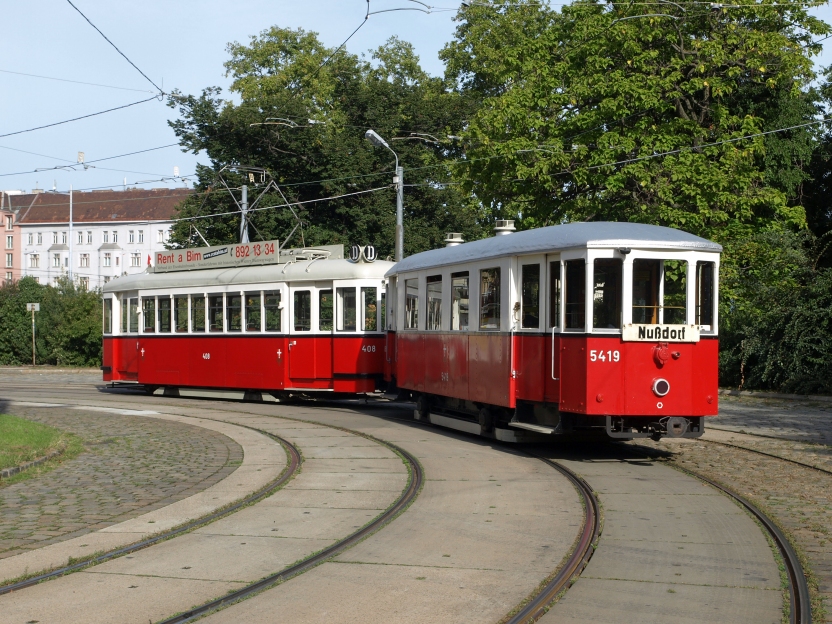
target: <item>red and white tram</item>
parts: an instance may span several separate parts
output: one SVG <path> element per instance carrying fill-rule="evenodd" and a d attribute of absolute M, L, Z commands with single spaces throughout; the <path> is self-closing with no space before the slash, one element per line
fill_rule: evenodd
<path fill-rule="evenodd" d="M 253 393 L 269 392 L 279 397 L 288 392 L 329 391 L 348 393 L 372 393 L 382 381 L 384 369 L 383 274 L 393 266 L 392 262 L 345 261 L 342 246 L 274 251 L 274 243 L 249 243 L 189 252 L 197 261 L 187 262 L 188 251 L 159 254 L 154 271 L 113 280 L 104 287 L 104 330 L 103 361 L 104 381 L 141 382 L 147 389 L 184 387 L 238 389 Z M 272 264 L 242 266 L 246 260 L 271 245 Z M 211 263 L 202 256 L 227 259 L 226 268 L 200 268 Z"/>
<path fill-rule="evenodd" d="M 720 245 L 678 230 L 634 223 L 577 223 L 513 233 L 513 222 L 498 222 L 497 237 L 472 242 L 452 245 L 407 257 L 388 271 L 387 379 L 417 397 L 417 418 L 502 439 L 517 439 L 517 429 L 546 433 L 597 428 L 614 437 L 700 436 L 704 429 L 702 417 L 717 414 L 717 289 Z"/>

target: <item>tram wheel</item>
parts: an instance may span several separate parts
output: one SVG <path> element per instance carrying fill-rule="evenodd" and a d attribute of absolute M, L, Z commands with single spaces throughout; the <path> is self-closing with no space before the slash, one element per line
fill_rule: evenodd
<path fill-rule="evenodd" d="M 422 394 L 417 399 L 414 414 L 415 419 L 421 421 L 428 421 L 430 412 L 429 401 L 427 395 Z"/>
<path fill-rule="evenodd" d="M 153 395 L 158 388 L 157 386 L 152 386 L 144 385 L 144 390 L 147 395 Z"/>

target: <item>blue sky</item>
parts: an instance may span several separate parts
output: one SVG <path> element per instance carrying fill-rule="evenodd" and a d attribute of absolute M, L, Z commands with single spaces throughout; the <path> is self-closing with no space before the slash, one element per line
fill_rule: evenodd
<path fill-rule="evenodd" d="M 317 31 L 326 45 L 337 46 L 364 20 L 367 0 L 307 0 L 303 2 L 280 0 L 202 0 L 195 2 L 100 0 L 72 0 L 143 72 L 165 89 L 197 94 L 204 86 L 228 86 L 222 70 L 228 41 L 246 42 L 249 37 L 273 25 Z M 39 126 L 150 98 L 153 87 L 95 32 L 65 0 L 27 0 L 23 2 L 6 2 L 3 8 L 3 33 L 0 37 L 0 135 Z M 172 175 L 176 165 L 182 175 L 191 174 L 199 158 L 172 147 L 99 163 L 93 168 L 72 172 L 57 170 L 8 175 L 75 162 L 78 150 L 90 161 L 177 142 L 167 123 L 176 112 L 156 100 L 65 125 L 0 138 L 0 189 L 46 189 L 91 188 L 153 180 Z M 372 15 L 346 47 L 355 54 L 376 48 L 393 35 L 413 43 L 426 71 L 438 75 L 444 70 L 437 53 L 454 34 L 453 10 L 428 14 L 417 11 L 397 11 Z M 371 11 L 420 6 L 409 0 L 372 0 Z M 117 89 L 35 78 L 20 73 L 121 87 Z M 434 0 L 438 6 L 456 8 L 459 0 Z M 815 12 L 832 22 L 832 11 L 825 6 Z M 821 64 L 832 63 L 832 56 L 825 49 Z M 149 182 L 145 187 L 161 187 L 171 183 Z"/>

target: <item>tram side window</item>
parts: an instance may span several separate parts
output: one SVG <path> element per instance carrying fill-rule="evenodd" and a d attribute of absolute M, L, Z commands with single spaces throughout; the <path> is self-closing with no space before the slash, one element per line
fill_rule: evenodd
<path fill-rule="evenodd" d="M 319 331 L 332 331 L 334 318 L 334 301 L 332 289 L 319 290 Z"/>
<path fill-rule="evenodd" d="M 281 307 L 281 293 L 279 292 L 268 292 L 264 293 L 265 326 L 266 332 L 280 332 L 282 328 Z"/>
<path fill-rule="evenodd" d="M 658 277 L 660 265 L 660 260 L 636 259 L 633 263 L 633 289 L 632 322 L 636 324 L 655 324 L 659 322 L 658 313 L 659 301 L 659 282 Z"/>
<path fill-rule="evenodd" d="M 348 288 L 336 288 L 338 303 L 337 331 L 356 331 L 357 326 L 356 321 L 357 313 L 356 290 L 353 286 Z"/>
<path fill-rule="evenodd" d="M 521 327 L 538 329 L 540 325 L 540 264 L 522 265 L 521 274 L 522 285 L 521 290 Z"/>
<path fill-rule="evenodd" d="M 427 277 L 427 309 L 426 330 L 441 330 L 442 286 L 442 279 L 441 275 Z"/>
<path fill-rule="evenodd" d="M 586 305 L 585 296 L 586 283 L 585 274 L 586 268 L 584 259 L 566 261 L 565 308 L 565 329 L 585 329 L 585 309 Z"/>
<path fill-rule="evenodd" d="M 159 323 L 159 333 L 171 333 L 172 301 L 170 297 L 159 297 L 158 303 Z"/>
<path fill-rule="evenodd" d="M 206 327 L 205 322 L 206 318 L 205 313 L 205 305 L 206 301 L 204 296 L 198 296 L 196 295 L 191 297 L 191 305 L 192 325 L 191 330 L 194 332 L 204 332 Z"/>
<path fill-rule="evenodd" d="M 713 330 L 714 310 L 715 262 L 703 262 L 699 261 L 696 267 L 696 324 L 701 326 L 704 330 L 709 331 Z"/>
<path fill-rule="evenodd" d="M 259 292 L 250 293 L 245 293 L 245 330 L 249 332 L 257 332 L 261 331 L 261 296 Z"/>
<path fill-rule="evenodd" d="M 223 309 L 223 295 L 208 295 L 208 324 L 210 332 L 222 332 L 224 328 Z"/>
<path fill-rule="evenodd" d="M 373 287 L 361 287 L 361 299 L 363 307 L 364 319 L 364 331 L 377 331 L 377 315 L 378 311 L 377 288 Z"/>
<path fill-rule="evenodd" d="M 130 331 L 134 333 L 138 333 L 139 329 L 139 297 L 132 297 L 130 300 Z"/>
<path fill-rule="evenodd" d="M 103 333 L 108 334 L 112 333 L 112 313 L 113 301 L 110 297 L 104 300 L 103 305 Z"/>
<path fill-rule="evenodd" d="M 155 312 L 155 297 L 147 297 L 142 299 L 143 332 L 148 333 L 155 332 L 156 313 Z"/>
<path fill-rule="evenodd" d="M 129 300 L 125 298 L 121 300 L 121 333 L 128 333 L 128 316 Z"/>
<path fill-rule="evenodd" d="M 413 279 L 405 280 L 405 329 L 418 329 L 418 279 Z"/>
<path fill-rule="evenodd" d="M 549 327 L 560 327 L 560 308 L 561 286 L 561 266 L 560 261 L 549 262 Z"/>
<path fill-rule="evenodd" d="M 620 329 L 622 320 L 621 306 L 622 298 L 622 259 L 597 259 L 594 263 L 593 306 L 593 328 Z"/>
<path fill-rule="evenodd" d="M 386 292 L 382 291 L 380 300 L 381 312 L 380 317 L 383 325 L 384 320 L 386 317 L 387 310 L 386 301 Z"/>
<path fill-rule="evenodd" d="M 240 332 L 242 329 L 242 296 L 239 294 L 226 294 L 226 302 L 228 325 L 228 332 Z"/>
<path fill-rule="evenodd" d="M 479 326 L 481 330 L 499 330 L 501 317 L 501 301 L 500 268 L 492 268 L 480 270 L 480 321 Z"/>
<path fill-rule="evenodd" d="M 663 324 L 686 324 L 687 274 L 687 262 L 676 260 L 664 260 L 663 289 Z"/>
<path fill-rule="evenodd" d="M 178 333 L 187 333 L 188 329 L 188 296 L 176 296 L 174 299 L 174 321 L 175 331 Z"/>
<path fill-rule="evenodd" d="M 452 281 L 452 307 L 451 330 L 458 331 L 467 331 L 469 324 L 469 272 L 460 272 L 451 275 Z"/>
<path fill-rule="evenodd" d="M 311 291 L 295 291 L 294 296 L 294 331 L 311 331 Z"/>

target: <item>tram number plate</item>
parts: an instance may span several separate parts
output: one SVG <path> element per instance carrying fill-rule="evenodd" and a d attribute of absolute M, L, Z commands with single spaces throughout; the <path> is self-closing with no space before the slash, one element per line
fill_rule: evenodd
<path fill-rule="evenodd" d="M 371 353 L 376 352 L 376 345 L 365 345 L 361 347 L 363 352 Z"/>
<path fill-rule="evenodd" d="M 594 362 L 598 361 L 603 362 L 620 362 L 620 352 L 617 350 L 590 350 L 590 361 Z"/>

